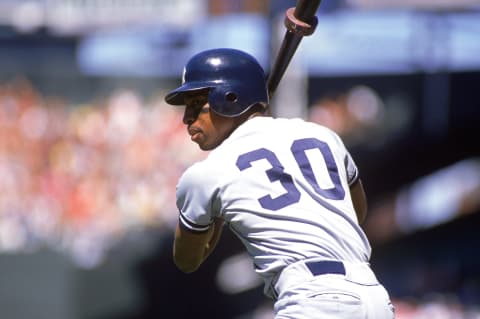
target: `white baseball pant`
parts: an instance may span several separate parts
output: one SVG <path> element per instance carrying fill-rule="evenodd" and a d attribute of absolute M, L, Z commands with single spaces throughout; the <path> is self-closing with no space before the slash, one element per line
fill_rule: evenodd
<path fill-rule="evenodd" d="M 275 314 L 275 319 L 326 319 L 330 318 L 341 319 L 394 319 L 394 309 L 387 291 L 378 281 L 368 263 L 355 264 L 346 262 L 319 260 L 303 260 L 287 266 L 279 275 L 274 285 L 277 298 L 274 306 Z"/>

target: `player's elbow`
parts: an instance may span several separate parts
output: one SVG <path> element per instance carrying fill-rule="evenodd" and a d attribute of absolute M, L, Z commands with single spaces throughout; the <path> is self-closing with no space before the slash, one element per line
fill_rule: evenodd
<path fill-rule="evenodd" d="M 195 272 L 198 268 L 199 267 L 193 267 L 189 265 L 186 265 L 175 263 L 177 268 L 178 269 L 184 273 L 188 274 L 191 273 Z"/>
<path fill-rule="evenodd" d="M 190 273 L 194 272 L 199 268 L 200 264 L 191 260 L 185 259 L 174 255 L 174 263 L 179 270 L 185 273 Z"/>

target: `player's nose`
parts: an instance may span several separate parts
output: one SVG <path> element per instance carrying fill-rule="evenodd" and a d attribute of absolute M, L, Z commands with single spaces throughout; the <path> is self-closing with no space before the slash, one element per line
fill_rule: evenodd
<path fill-rule="evenodd" d="M 185 110 L 183 117 L 183 123 L 186 125 L 190 125 L 195 121 L 196 115 L 195 117 L 195 112 L 192 111 L 192 109 L 187 107 Z"/>

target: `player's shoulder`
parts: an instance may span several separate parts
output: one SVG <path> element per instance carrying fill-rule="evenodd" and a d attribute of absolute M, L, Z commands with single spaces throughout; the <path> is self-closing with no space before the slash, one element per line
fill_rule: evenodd
<path fill-rule="evenodd" d="M 224 157 L 220 153 L 218 149 L 214 149 L 205 158 L 199 161 L 194 163 L 186 169 L 183 173 L 180 180 L 184 183 L 196 184 L 201 183 L 207 183 L 209 184 L 214 183 L 223 176 L 226 176 L 228 172 L 225 171 L 225 164 Z"/>
<path fill-rule="evenodd" d="M 319 125 L 309 122 L 301 118 L 289 118 L 283 117 L 263 116 L 259 116 L 251 119 L 247 121 L 238 128 L 237 131 L 243 133 L 247 132 L 249 133 L 253 131 L 258 132 L 280 129 L 284 130 L 290 128 L 314 127 Z M 240 135 L 240 133 L 235 133 L 235 135 Z"/>
<path fill-rule="evenodd" d="M 338 134 L 333 130 L 319 123 L 314 122 L 310 121 L 300 118 L 278 118 L 277 120 L 278 126 L 287 129 L 291 129 L 295 131 L 312 131 L 318 134 L 323 134 L 335 136 Z"/>
<path fill-rule="evenodd" d="M 203 175 L 211 173 L 212 171 L 215 167 L 208 158 L 212 158 L 210 153 L 207 157 L 199 161 L 192 164 L 187 168 L 185 170 L 182 175 L 182 176 L 191 177 L 195 178 L 200 177 Z"/>
<path fill-rule="evenodd" d="M 181 175 L 179 179 L 177 187 L 181 189 L 193 189 L 198 187 L 201 185 L 211 184 L 213 175 L 210 171 L 208 163 L 204 160 L 193 164 L 187 168 L 185 170 Z"/>

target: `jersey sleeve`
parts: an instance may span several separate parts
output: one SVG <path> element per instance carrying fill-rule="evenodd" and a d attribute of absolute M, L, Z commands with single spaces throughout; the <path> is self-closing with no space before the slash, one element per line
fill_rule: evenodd
<path fill-rule="evenodd" d="M 345 157 L 345 164 L 347 175 L 347 179 L 349 186 L 353 185 L 359 178 L 359 172 L 357 167 L 352 157 L 348 151 L 347 150 Z"/>
<path fill-rule="evenodd" d="M 181 177 L 177 185 L 176 194 L 177 199 L 176 204 L 179 211 L 179 220 L 182 225 L 188 229 L 195 232 L 202 232 L 207 231 L 212 223 L 215 216 L 213 209 L 215 198 L 215 181 L 212 175 L 203 170 L 201 165 L 195 164 L 185 171 Z"/>
<path fill-rule="evenodd" d="M 347 177 L 347 181 L 349 186 L 353 185 L 359 178 L 360 177 L 358 168 L 351 155 L 347 149 L 343 141 L 338 134 L 333 131 L 331 131 L 338 144 L 344 155 L 344 163 Z"/>

